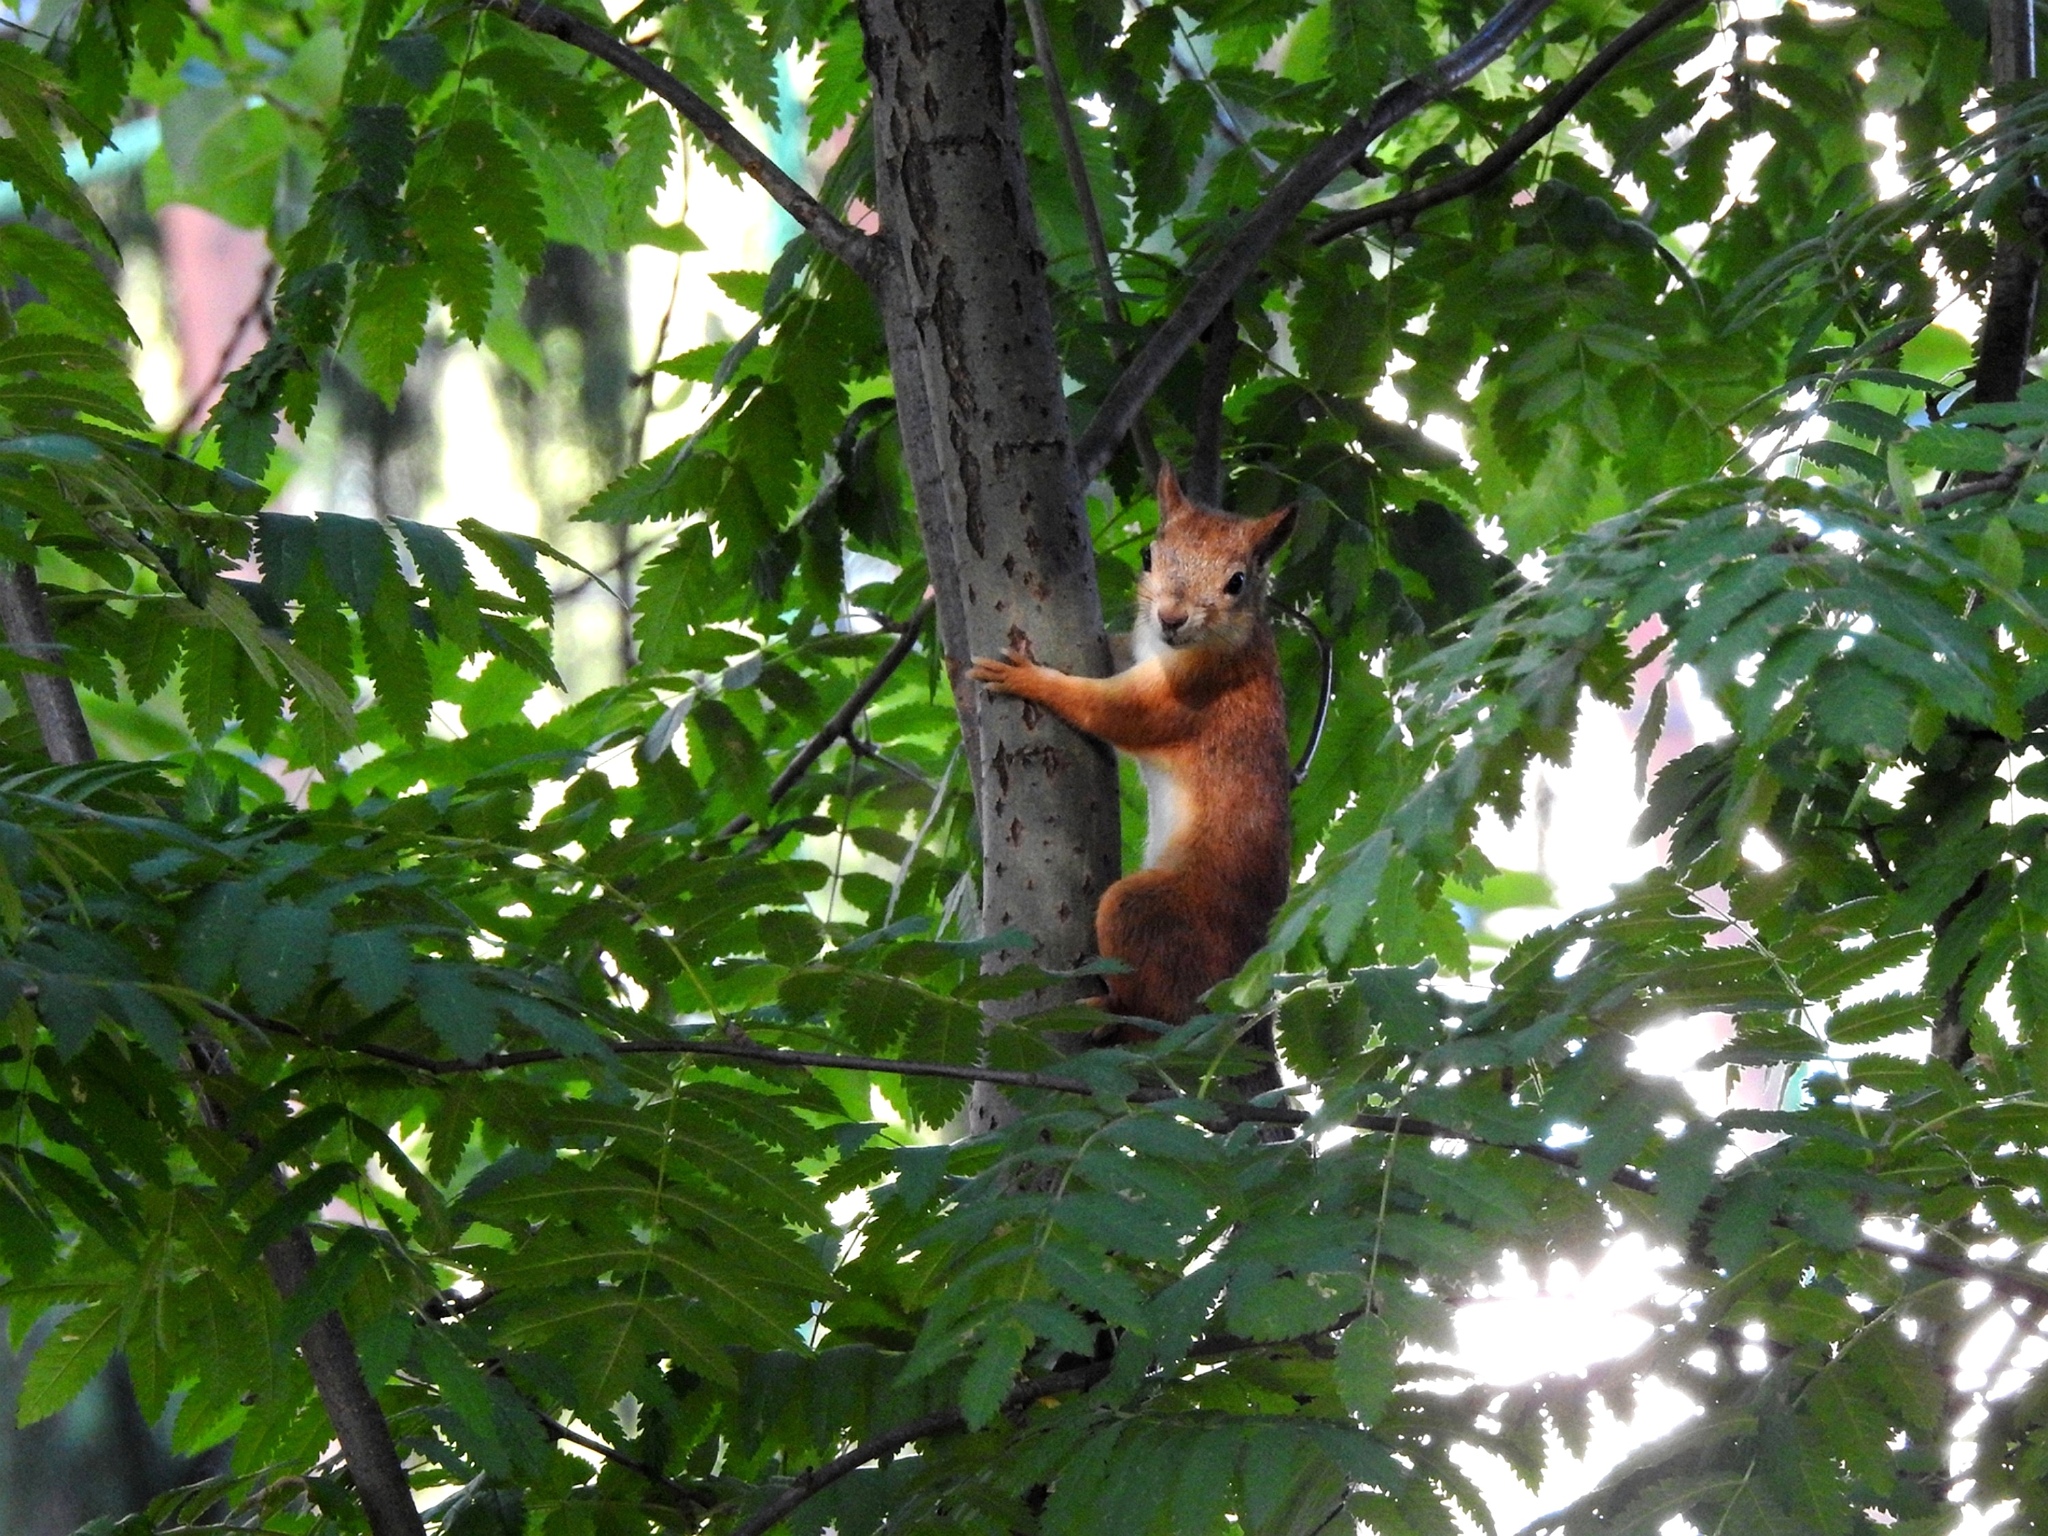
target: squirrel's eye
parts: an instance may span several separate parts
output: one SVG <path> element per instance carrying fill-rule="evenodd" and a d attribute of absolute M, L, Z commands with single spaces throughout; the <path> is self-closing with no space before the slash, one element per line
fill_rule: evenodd
<path fill-rule="evenodd" d="M 1245 574 L 1241 571 L 1233 573 L 1224 585 L 1224 594 L 1230 596 L 1235 596 L 1241 593 L 1245 584 Z"/>
<path fill-rule="evenodd" d="M 1148 544 L 1141 552 L 1141 567 L 1145 572 L 1150 572 L 1152 568 L 1152 546 Z"/>

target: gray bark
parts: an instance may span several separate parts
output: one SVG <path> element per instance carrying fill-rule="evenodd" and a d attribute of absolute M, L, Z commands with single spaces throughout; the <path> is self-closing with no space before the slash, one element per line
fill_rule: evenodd
<path fill-rule="evenodd" d="M 45 751 L 54 763 L 72 765 L 93 761 L 96 753 L 76 694 L 67 676 L 57 673 L 30 671 L 22 673 L 22 686 L 32 710 Z M 62 656 L 33 567 L 9 563 L 0 575 L 0 629 L 10 647 L 22 658 L 49 664 L 61 664 Z"/>
<path fill-rule="evenodd" d="M 340 1313 L 330 1310 L 316 1319 L 298 1343 L 374 1536 L 425 1536 L 424 1523 L 413 1500 L 411 1488 L 382 1409 L 365 1378 L 353 1342 Z M 287 1300 L 311 1277 L 316 1256 L 308 1234 L 301 1226 L 268 1247 L 263 1255 L 275 1289 Z"/>
<path fill-rule="evenodd" d="M 971 658 L 964 594 L 955 551 L 943 469 L 925 383 L 917 329 L 897 261 L 887 256 L 875 263 L 874 293 L 884 324 L 896 401 L 896 418 L 905 465 L 910 476 L 920 532 L 937 611 L 941 653 L 961 725 L 963 755 L 969 768 L 974 804 L 983 804 L 980 740 L 980 697 L 966 670 Z"/>
<path fill-rule="evenodd" d="M 1974 398 L 1979 403 L 2013 401 L 2018 396 L 2033 349 L 2042 258 L 2041 243 L 2033 228 L 2021 233 L 2001 235 L 1996 247 L 1979 343 Z M 2004 87 L 2034 77 L 2036 70 L 2034 21 L 2031 0 L 1992 0 L 1990 62 L 1993 84 Z M 2031 206 L 2023 211 L 2023 218 L 2039 216 Z M 2002 149 L 2001 154 L 2018 153 L 2020 145 Z"/>
<path fill-rule="evenodd" d="M 1042 252 L 1020 151 L 1009 19 L 1001 0 L 861 0 L 870 77 L 882 235 L 902 311 L 889 336 L 900 404 L 922 381 L 943 502 L 944 532 L 920 509 L 935 578 L 950 559 L 960 607 L 959 630 L 947 638 L 950 660 L 1027 644 L 1041 662 L 1084 675 L 1103 675 L 1110 665 L 1081 486 L 1075 472 Z M 1025 957 L 1055 968 L 1074 965 L 1093 953 L 1095 902 L 1119 873 L 1118 803 L 1112 754 L 1049 715 L 1004 698 L 980 703 L 977 802 L 984 859 L 983 932 L 1022 930 L 1032 947 L 991 956 L 998 968 Z M 985 1100 L 974 1119 L 984 1125 L 1002 1112 Z"/>

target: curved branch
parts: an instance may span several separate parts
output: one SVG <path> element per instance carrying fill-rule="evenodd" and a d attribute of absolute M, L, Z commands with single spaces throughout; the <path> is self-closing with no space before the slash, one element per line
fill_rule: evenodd
<path fill-rule="evenodd" d="M 1545 137 L 1619 64 L 1651 38 L 1705 8 L 1708 0 L 1665 0 L 1604 46 L 1587 65 L 1550 95 L 1515 132 L 1483 160 L 1434 184 L 1325 219 L 1310 236 L 1311 244 L 1322 245 L 1362 228 L 1399 220 L 1465 196 L 1493 182 Z"/>
<path fill-rule="evenodd" d="M 1386 89 L 1366 114 L 1356 115 L 1292 165 L 1261 202 L 1227 238 L 1169 316 L 1155 330 L 1111 388 L 1075 447 L 1077 476 L 1084 484 L 1099 474 L 1145 404 L 1183 354 L 1249 278 L 1284 232 L 1334 177 L 1386 132 L 1473 78 L 1497 58 L 1547 9 L 1551 0 L 1510 0 L 1472 38 L 1428 68 Z"/>
<path fill-rule="evenodd" d="M 767 153 L 738 130 L 725 115 L 670 72 L 602 28 L 542 0 L 474 0 L 479 8 L 501 14 L 528 30 L 554 38 L 607 63 L 664 101 L 753 179 L 825 250 L 865 278 L 873 263 L 873 240 L 840 219 L 780 168 Z"/>

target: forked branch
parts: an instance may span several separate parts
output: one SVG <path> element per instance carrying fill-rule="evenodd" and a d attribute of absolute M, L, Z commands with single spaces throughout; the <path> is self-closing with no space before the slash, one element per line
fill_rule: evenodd
<path fill-rule="evenodd" d="M 869 273 L 874 249 L 871 238 L 841 220 L 780 168 L 768 154 L 734 126 L 724 114 L 669 71 L 602 28 L 542 0 L 477 0 L 479 8 L 496 12 L 535 33 L 552 37 L 614 67 L 665 102 L 759 185 L 826 251 L 865 277 Z"/>
<path fill-rule="evenodd" d="M 770 807 L 780 801 L 803 777 L 820 756 L 842 737 L 852 742 L 852 730 L 862 712 L 914 649 L 934 608 L 935 598 L 928 593 L 907 620 L 892 647 L 825 725 L 795 754 L 773 782 L 766 797 Z M 721 840 L 741 834 L 755 819 L 744 813 L 727 824 L 718 835 Z"/>
<path fill-rule="evenodd" d="M 1466 83 L 1497 58 L 1547 10 L 1550 0 L 1510 0 L 1468 41 L 1427 68 L 1385 90 L 1367 113 L 1356 115 L 1294 163 L 1216 252 L 1171 314 L 1155 330 L 1111 388 L 1075 447 L 1077 476 L 1085 484 L 1102 470 L 1140 411 L 1184 353 L 1249 278 L 1284 233 L 1332 179 L 1389 130 Z"/>
<path fill-rule="evenodd" d="M 1427 186 L 1325 219 L 1310 236 L 1318 246 L 1368 226 L 1398 221 L 1479 191 L 1501 176 L 1564 121 L 1574 108 L 1618 65 L 1650 39 L 1705 8 L 1707 0 L 1665 0 L 1604 46 L 1580 71 L 1556 89 L 1507 139 L 1478 163 Z"/>

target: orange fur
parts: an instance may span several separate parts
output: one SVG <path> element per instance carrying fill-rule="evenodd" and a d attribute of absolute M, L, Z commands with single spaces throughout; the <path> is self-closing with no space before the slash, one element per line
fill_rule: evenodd
<path fill-rule="evenodd" d="M 1270 919 L 1285 898 L 1290 876 L 1290 764 L 1277 654 L 1263 608 L 1266 566 L 1293 524 L 1292 508 L 1255 520 L 1200 508 L 1184 498 L 1171 468 L 1160 475 L 1161 526 L 1139 586 L 1134 665 L 1108 679 L 1075 678 L 1014 651 L 1005 660 L 976 659 L 972 673 L 994 693 L 1024 698 L 1137 759 L 1149 789 L 1147 865 L 1111 886 L 1099 905 L 1096 923 L 1099 950 L 1130 968 L 1108 979 L 1110 1011 L 1176 1025 L 1193 1015 L 1207 990 L 1231 975 L 1263 944 Z"/>

